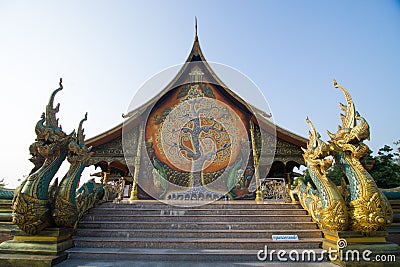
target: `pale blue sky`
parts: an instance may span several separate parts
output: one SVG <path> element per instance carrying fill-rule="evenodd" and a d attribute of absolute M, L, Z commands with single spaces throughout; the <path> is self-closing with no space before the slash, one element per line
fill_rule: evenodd
<path fill-rule="evenodd" d="M 340 121 L 338 102 L 345 99 L 332 85 L 332 78 L 336 79 L 349 90 L 361 115 L 370 123 L 372 140 L 366 143 L 375 150 L 400 138 L 399 110 L 400 46 L 400 1 L 299 1 L 69 1 L 0 1 L 0 74 L 2 129 L 0 138 L 2 175 L 12 187 L 17 184 L 15 180 L 29 173 L 33 165 L 29 161 L 28 147 L 34 140 L 34 126 L 44 109 L 50 94 L 58 85 L 58 78 L 63 76 L 65 89 L 57 95 L 56 101 L 61 103 L 59 118 L 64 130 L 71 132 L 87 110 L 90 115 L 84 127 L 88 138 L 105 131 L 122 122 L 121 113 L 125 112 L 135 92 L 148 78 L 170 66 L 183 63 L 192 47 L 194 31 L 194 16 L 198 16 L 198 31 L 203 52 L 208 60 L 228 65 L 241 71 L 255 82 L 266 96 L 276 123 L 289 130 L 306 137 L 308 129 L 305 119 L 308 115 L 324 139 L 328 140 L 325 130 L 335 131 Z"/>

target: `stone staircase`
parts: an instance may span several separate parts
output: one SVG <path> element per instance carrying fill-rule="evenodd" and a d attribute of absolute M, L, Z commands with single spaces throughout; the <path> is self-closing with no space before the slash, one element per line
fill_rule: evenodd
<path fill-rule="evenodd" d="M 4 241 L 12 239 L 11 232 L 18 227 L 12 224 L 12 210 L 11 206 L 12 204 L 12 200 L 8 199 L 0 199 L 0 244 Z"/>
<path fill-rule="evenodd" d="M 321 252 L 322 234 L 305 210 L 298 204 L 279 203 L 257 204 L 253 201 L 220 201 L 196 207 L 182 207 L 170 205 L 156 201 L 136 201 L 131 204 L 126 200 L 119 203 L 105 203 L 90 210 L 80 221 L 75 235 L 73 239 L 75 247 L 67 250 L 70 259 L 113 260 L 156 261 L 197 261 L 201 262 L 220 261 L 228 262 L 237 261 L 257 261 L 257 252 L 268 246 L 268 251 L 283 249 L 287 251 L 294 250 L 301 254 L 303 250 L 314 250 L 317 254 Z M 293 235 L 298 235 L 298 240 L 278 241 L 272 241 L 272 235 Z M 276 253 L 272 253 L 272 258 L 276 260 Z"/>
<path fill-rule="evenodd" d="M 400 245 L 400 200 L 398 199 L 390 199 L 389 201 L 391 205 L 394 214 L 393 215 L 393 221 L 392 225 L 389 226 L 388 230 L 389 236 L 388 234 L 387 240 L 390 242 L 396 243 L 396 244 Z"/>

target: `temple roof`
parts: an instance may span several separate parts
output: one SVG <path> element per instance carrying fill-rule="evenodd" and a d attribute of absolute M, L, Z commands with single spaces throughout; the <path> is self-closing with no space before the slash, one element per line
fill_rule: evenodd
<path fill-rule="evenodd" d="M 215 73 L 207 62 L 201 49 L 196 28 L 196 32 L 192 48 L 183 66 L 178 73 L 165 88 L 161 90 L 158 94 L 149 100 L 147 102 L 123 115 L 123 118 L 128 119 L 129 124 L 134 127 L 144 120 L 140 117 L 150 106 L 155 104 L 159 100 L 160 96 L 164 95 L 174 87 L 175 87 L 187 69 L 190 63 L 199 62 L 205 67 L 216 83 L 223 87 L 224 90 L 236 100 L 250 111 L 253 112 L 257 119 L 256 123 L 265 130 L 267 129 L 276 128 L 276 135 L 277 137 L 295 145 L 302 147 L 306 147 L 307 139 L 280 127 L 272 123 L 269 119 L 271 116 L 261 109 L 257 108 L 243 100 L 243 99 L 225 85 Z M 118 137 L 122 136 L 122 130 L 124 123 L 122 123 L 105 132 L 91 138 L 86 141 L 86 145 L 95 147 L 106 143 Z"/>

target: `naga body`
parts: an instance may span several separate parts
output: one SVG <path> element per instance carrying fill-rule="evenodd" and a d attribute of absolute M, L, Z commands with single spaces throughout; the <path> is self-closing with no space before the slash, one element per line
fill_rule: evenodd
<path fill-rule="evenodd" d="M 57 226 L 64 227 L 74 227 L 78 219 L 79 214 L 76 199 L 76 190 L 79 183 L 82 172 L 87 165 L 87 163 L 93 153 L 90 152 L 91 148 L 87 148 L 84 143 L 84 138 L 82 125 L 87 119 L 87 113 L 84 119 L 81 120 L 75 140 L 69 143 L 67 159 L 70 164 L 70 168 L 59 184 L 55 193 L 52 214 L 52 216 Z"/>
<path fill-rule="evenodd" d="M 35 166 L 27 178 L 21 184 L 16 191 L 13 201 L 13 223 L 17 225 L 22 230 L 29 234 L 33 235 L 38 233 L 46 227 L 50 226 L 63 227 L 74 227 L 78 219 L 79 211 L 76 201 L 76 189 L 83 171 L 91 155 L 90 148 L 85 147 L 82 124 L 87 118 L 87 113 L 84 119 L 80 122 L 77 135 L 74 131 L 69 135 L 64 132 L 59 125 L 55 114 L 59 111 L 59 103 L 54 109 L 53 104 L 55 95 L 63 88 L 61 78 L 60 81 L 60 87 L 52 93 L 45 112 L 37 123 L 35 129 L 36 136 L 36 141 L 30 146 L 29 150 L 32 156 L 30 160 Z M 70 164 L 69 170 L 58 186 L 57 178 L 50 188 L 50 184 L 53 178 L 66 158 Z"/>
<path fill-rule="evenodd" d="M 386 197 L 378 188 L 373 178 L 362 165 L 361 161 L 369 152 L 369 147 L 362 142 L 370 137 L 369 126 L 365 119 L 356 112 L 352 98 L 346 89 L 334 81 L 334 87 L 339 89 L 344 93 L 346 100 L 346 105 L 340 104 L 340 109 L 346 113 L 341 115 L 342 124 L 335 134 L 327 132 L 331 139 L 328 145 L 322 141 L 311 122 L 306 118 L 311 127 L 309 134 L 309 141 L 303 155 L 307 167 L 316 189 L 312 188 L 311 184 L 305 185 L 301 180 L 291 194 L 297 194 L 302 205 L 312 216 L 322 229 L 339 231 L 348 230 L 356 231 L 365 235 L 369 235 L 378 230 L 384 230 L 393 222 L 393 213 L 389 202 Z M 326 159 L 327 156 L 333 156 L 336 162 L 344 171 L 349 182 L 349 190 L 343 181 L 340 189 L 326 176 L 326 172 L 332 163 L 332 159 Z M 346 195 L 346 200 L 342 197 Z"/>
<path fill-rule="evenodd" d="M 46 108 L 46 112 L 37 123 L 35 128 L 36 138 L 36 142 L 31 145 L 31 153 L 37 153 L 36 158 L 41 160 L 34 162 L 35 166 L 33 172 L 26 178 L 18 189 L 13 201 L 13 223 L 17 224 L 19 228 L 30 234 L 35 234 L 51 224 L 51 206 L 49 198 L 49 186 L 51 181 L 65 159 L 67 155 L 69 143 L 73 140 L 72 134 L 68 135 L 61 129 L 56 118 L 56 114 L 59 110 L 59 104 L 53 109 L 53 103 L 55 95 L 63 88 L 60 80 L 60 88 L 56 89 L 51 95 L 49 102 Z"/>
<path fill-rule="evenodd" d="M 334 158 L 345 172 L 350 184 L 350 196 L 348 205 L 350 218 L 350 223 L 351 229 L 367 235 L 377 230 L 383 230 L 392 223 L 393 217 L 393 213 L 389 202 L 384 194 L 378 188 L 373 178 L 362 165 L 360 160 L 368 154 L 368 146 L 363 143 L 363 141 L 370 138 L 369 126 L 365 119 L 356 112 L 352 98 L 346 89 L 334 81 L 335 88 L 339 88 L 344 94 L 346 99 L 346 105 L 340 104 L 340 108 L 345 112 L 345 115 L 341 114 L 342 126 L 339 126 L 338 131 L 334 134 L 327 132 L 331 139 L 330 143 Z"/>
<path fill-rule="evenodd" d="M 300 180 L 294 191 L 298 196 L 299 200 L 303 207 L 307 210 L 322 229 L 333 231 L 339 231 L 346 230 L 348 226 L 348 217 L 346 204 L 337 187 L 326 175 L 326 171 L 332 164 L 332 159 L 325 159 L 329 154 L 330 151 L 329 146 L 320 139 L 320 135 L 316 131 L 311 121 L 307 117 L 307 121 L 312 129 L 309 133 L 309 141 L 307 144 L 307 149 L 303 149 L 304 153 L 303 156 L 312 180 L 316 187 L 316 190 L 309 184 L 306 185 Z"/>
<path fill-rule="evenodd" d="M 95 205 L 97 200 L 99 204 L 103 199 L 108 200 L 108 196 L 109 190 L 108 190 L 111 185 L 107 184 L 103 186 L 98 184 L 92 179 L 83 184 L 77 191 L 76 201 L 77 205 L 78 213 L 78 220 L 82 217 L 84 213 Z"/>

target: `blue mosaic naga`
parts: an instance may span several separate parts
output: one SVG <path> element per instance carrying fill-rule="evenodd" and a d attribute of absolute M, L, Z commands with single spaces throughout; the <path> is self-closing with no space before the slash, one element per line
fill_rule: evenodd
<path fill-rule="evenodd" d="M 299 180 L 298 185 L 292 193 L 296 193 L 302 206 L 310 213 L 314 221 L 316 221 L 322 229 L 333 231 L 342 231 L 347 229 L 348 225 L 348 217 L 346 204 L 337 187 L 326 175 L 326 171 L 332 164 L 332 159 L 325 159 L 330 153 L 330 147 L 320 139 L 320 135 L 315 129 L 311 121 L 307 117 L 306 121 L 310 125 L 311 129 L 309 133 L 309 141 L 307 144 L 307 149 L 303 149 L 304 152 L 303 157 L 312 180 L 316 187 L 316 189 L 313 188 L 310 183 L 306 184 L 301 180 Z"/>
<path fill-rule="evenodd" d="M 340 104 L 340 108 L 346 113 L 341 115 L 342 124 L 334 134 L 329 132 L 331 150 L 336 162 L 340 165 L 346 174 L 350 185 L 350 196 L 348 206 L 348 210 L 350 217 L 350 226 L 352 230 L 368 235 L 377 230 L 383 230 L 392 223 L 393 217 L 393 213 L 389 202 L 384 194 L 378 188 L 373 178 L 362 165 L 360 160 L 366 156 L 369 150 L 368 146 L 363 143 L 363 141 L 370 138 L 370 133 L 369 126 L 365 119 L 356 111 L 352 98 L 346 89 L 334 81 L 334 87 L 339 89 L 344 93 L 346 100 L 346 105 Z"/>

